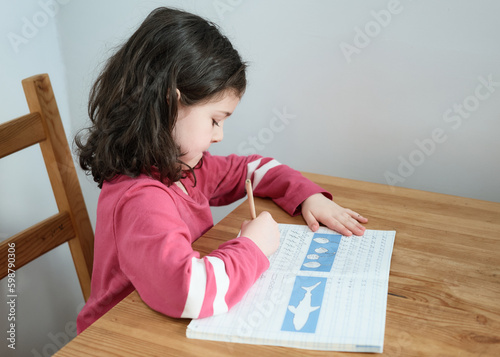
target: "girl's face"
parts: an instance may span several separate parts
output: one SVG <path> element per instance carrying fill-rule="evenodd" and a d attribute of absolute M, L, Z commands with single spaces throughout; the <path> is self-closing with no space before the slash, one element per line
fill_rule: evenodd
<path fill-rule="evenodd" d="M 240 100 L 238 96 L 234 95 L 232 91 L 228 91 L 222 98 L 202 104 L 186 107 L 179 103 L 178 106 L 178 117 L 174 128 L 173 135 L 174 139 L 185 155 L 179 157 L 183 162 L 191 167 L 195 167 L 203 156 L 203 152 L 207 150 L 212 143 L 219 142 L 223 139 L 223 127 L 225 120 L 232 114 Z"/>

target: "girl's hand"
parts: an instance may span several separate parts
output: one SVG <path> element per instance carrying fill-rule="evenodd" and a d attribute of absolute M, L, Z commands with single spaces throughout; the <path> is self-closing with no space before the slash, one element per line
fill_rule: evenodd
<path fill-rule="evenodd" d="M 269 257 L 271 255 L 278 249 L 280 241 L 280 234 L 277 222 L 274 220 L 269 212 L 265 211 L 257 216 L 254 220 L 243 222 L 241 228 L 241 235 L 250 239 L 258 246 L 265 255 Z"/>
<path fill-rule="evenodd" d="M 309 228 L 314 232 L 318 230 L 320 222 L 329 228 L 336 231 L 341 234 L 347 236 L 351 236 L 352 234 L 360 236 L 364 234 L 365 229 L 366 228 L 359 223 L 365 223 L 369 220 L 363 217 L 356 212 L 342 207 L 327 198 L 319 193 L 311 196 L 302 203 L 302 214 Z"/>

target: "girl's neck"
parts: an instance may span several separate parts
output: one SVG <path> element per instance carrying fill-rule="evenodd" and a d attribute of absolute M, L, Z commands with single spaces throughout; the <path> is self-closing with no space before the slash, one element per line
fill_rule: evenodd
<path fill-rule="evenodd" d="M 184 185 L 181 181 L 176 181 L 175 184 L 187 195 L 189 195 Z"/>

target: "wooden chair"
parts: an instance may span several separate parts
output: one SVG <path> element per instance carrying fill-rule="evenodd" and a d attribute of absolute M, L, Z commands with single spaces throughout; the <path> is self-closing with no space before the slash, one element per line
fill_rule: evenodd
<path fill-rule="evenodd" d="M 41 74 L 23 80 L 22 82 L 30 113 L 0 125 L 0 158 L 1 158 L 38 143 L 40 146 L 59 212 L 52 216 L 7 239 L 0 243 L 0 279 L 4 278 L 9 272 L 9 248 L 15 243 L 15 271 L 21 267 L 62 244 L 68 242 L 82 290 L 86 302 L 90 294 L 90 281 L 93 263 L 93 253 L 94 235 L 85 204 L 56 102 L 48 74 Z"/>

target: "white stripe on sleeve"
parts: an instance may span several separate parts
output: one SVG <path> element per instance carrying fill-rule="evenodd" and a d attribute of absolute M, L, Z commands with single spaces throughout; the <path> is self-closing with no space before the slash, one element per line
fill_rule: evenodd
<path fill-rule="evenodd" d="M 226 272 L 224 263 L 220 258 L 208 256 L 207 258 L 212 265 L 215 277 L 216 285 L 217 289 L 215 298 L 213 304 L 213 313 L 214 315 L 226 312 L 228 311 L 228 307 L 226 303 L 225 298 L 227 292 L 229 288 L 229 278 Z"/>
<path fill-rule="evenodd" d="M 190 283 L 189 288 L 188 294 L 185 306 L 181 316 L 183 318 L 197 318 L 200 314 L 202 307 L 205 295 L 207 276 L 205 264 L 204 260 L 193 257 L 192 259 Z"/>
<path fill-rule="evenodd" d="M 252 188 L 255 189 L 268 171 L 277 166 L 281 165 L 278 161 L 273 159 L 255 171 L 254 175 L 254 179 L 252 184 Z"/>
<path fill-rule="evenodd" d="M 251 177 L 254 172 L 259 165 L 262 159 L 261 157 L 260 159 L 253 161 L 247 164 L 247 179 L 251 179 Z"/>

